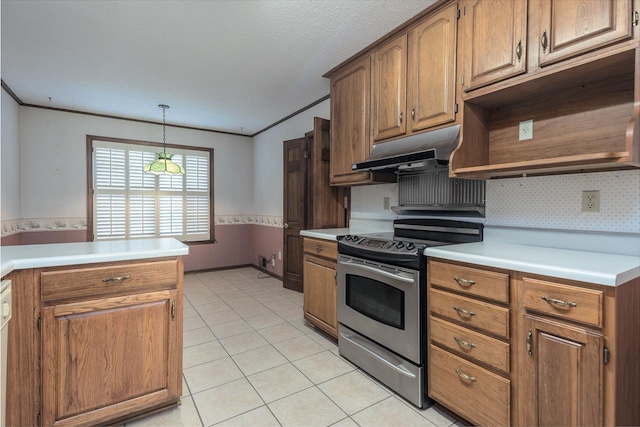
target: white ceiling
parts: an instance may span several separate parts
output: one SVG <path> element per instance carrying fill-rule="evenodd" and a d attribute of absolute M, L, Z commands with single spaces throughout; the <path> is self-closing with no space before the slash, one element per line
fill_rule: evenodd
<path fill-rule="evenodd" d="M 53 0 L 33 1 L 1 0 L 1 78 L 24 103 L 161 122 L 162 112 L 156 105 L 163 103 L 170 105 L 167 115 L 167 123 L 245 134 L 253 134 L 329 94 L 329 82 L 322 75 L 432 4 L 436 0 L 243 0 L 185 1 L 130 0 L 126 1 Z"/>

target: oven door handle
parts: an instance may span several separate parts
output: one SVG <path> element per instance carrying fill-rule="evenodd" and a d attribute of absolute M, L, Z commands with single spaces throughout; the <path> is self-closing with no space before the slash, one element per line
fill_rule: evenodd
<path fill-rule="evenodd" d="M 385 276 L 385 277 L 411 284 L 415 283 L 413 276 L 409 277 L 406 276 L 401 273 L 391 273 L 374 267 L 353 262 L 354 261 L 340 261 L 339 264 L 349 267 L 353 267 Z"/>
<path fill-rule="evenodd" d="M 396 371 L 403 375 L 414 379 L 415 375 L 410 371 L 400 364 L 397 365 L 386 359 L 369 348 L 368 347 L 365 341 L 361 340 L 357 335 L 341 332 L 340 333 L 341 337 L 346 340 L 350 341 L 350 342 L 364 351 L 374 358 Z"/>

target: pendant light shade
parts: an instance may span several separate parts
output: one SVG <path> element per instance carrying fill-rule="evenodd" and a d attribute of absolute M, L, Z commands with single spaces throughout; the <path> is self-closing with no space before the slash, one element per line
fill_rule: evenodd
<path fill-rule="evenodd" d="M 156 153 L 156 159 L 155 161 L 144 166 L 143 170 L 145 173 L 149 173 L 157 175 L 166 174 L 172 175 L 179 174 L 185 175 L 185 169 L 181 166 L 171 161 L 172 154 L 166 152 L 166 130 L 165 113 L 169 106 L 160 103 L 159 107 L 163 109 L 163 152 Z"/>

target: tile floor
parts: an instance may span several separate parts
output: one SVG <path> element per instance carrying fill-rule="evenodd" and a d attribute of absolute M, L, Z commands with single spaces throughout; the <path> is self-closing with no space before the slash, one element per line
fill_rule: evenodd
<path fill-rule="evenodd" d="M 456 420 L 434 407 L 422 411 L 412 406 L 338 355 L 336 342 L 310 327 L 302 317 L 303 294 L 282 288 L 282 281 L 263 275 L 255 268 L 241 268 L 185 275 L 183 375 L 183 393 L 181 406 L 126 424 L 130 426 L 409 426 L 452 426 Z"/>

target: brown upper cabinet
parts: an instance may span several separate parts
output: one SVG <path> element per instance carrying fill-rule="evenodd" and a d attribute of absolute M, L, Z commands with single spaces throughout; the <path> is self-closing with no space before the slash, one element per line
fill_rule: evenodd
<path fill-rule="evenodd" d="M 371 150 L 371 145 L 369 125 L 370 91 L 370 58 L 366 57 L 341 72 L 331 79 L 331 99 L 331 129 L 330 176 L 332 184 L 351 184 L 368 179 L 361 173 L 357 174 L 352 172 L 352 163 L 364 161 Z"/>
<path fill-rule="evenodd" d="M 463 11 L 465 27 L 466 53 L 463 59 L 464 63 L 464 74 L 461 79 L 466 91 L 527 72 L 526 68 L 527 0 L 469 0 L 463 6 Z"/>
<path fill-rule="evenodd" d="M 538 54 L 540 66 L 544 66 L 599 48 L 618 42 L 626 40 L 632 37 L 632 0 L 546 0 L 535 3 L 530 14 L 537 14 L 539 20 Z"/>
<path fill-rule="evenodd" d="M 461 178 L 486 179 L 501 177 L 640 168 L 640 47 L 640 0 L 441 0 L 325 75 L 331 79 L 332 154 L 331 177 L 332 186 L 377 183 L 374 173 L 352 173 L 351 165 L 365 160 L 374 144 L 459 123 L 461 127 L 459 145 L 450 157 L 450 176 Z M 532 131 L 520 138 L 520 123 L 532 120 Z"/>
<path fill-rule="evenodd" d="M 369 172 L 352 172 L 352 164 L 364 161 L 371 151 L 370 109 L 371 105 L 371 78 L 370 55 L 343 69 L 331 77 L 331 113 L 330 180 L 331 185 L 356 185 L 395 181 L 395 176 L 387 174 L 376 174 Z"/>
<path fill-rule="evenodd" d="M 406 73 L 407 65 L 407 34 L 405 33 L 387 43 L 375 51 L 372 56 L 373 61 L 372 72 L 372 87 L 373 109 L 372 113 L 374 140 L 377 141 L 406 134 L 406 93 L 407 77 Z"/>
<path fill-rule="evenodd" d="M 461 78 L 466 92 L 471 90 L 515 76 L 632 38 L 632 0 L 466 0 L 462 6 L 463 21 L 466 49 L 464 74 Z M 533 51 L 527 56 L 527 46 Z"/>
<path fill-rule="evenodd" d="M 404 33 L 387 42 L 374 51 L 372 55 L 372 116 L 373 138 L 376 143 L 391 138 L 419 132 L 429 128 L 454 122 L 457 107 L 455 82 L 456 78 L 457 18 L 458 9 L 457 4 L 453 4 L 424 19 Z"/>
<path fill-rule="evenodd" d="M 458 11 L 458 5 L 454 4 L 427 18 L 409 31 L 408 101 L 408 113 L 411 118 L 411 132 L 417 132 L 433 127 L 450 123 L 455 121 L 458 104 L 456 93 L 457 19 Z"/>
<path fill-rule="evenodd" d="M 640 34 L 637 17 L 640 1 L 616 0 L 505 0 L 499 8 L 493 0 L 467 0 L 462 4 L 461 29 L 464 33 L 464 54 L 459 60 L 468 60 L 465 69 L 460 143 L 450 158 L 450 175 L 461 178 L 486 178 L 640 168 Z M 532 132 L 524 138 L 520 136 L 520 123 L 532 120 Z M 497 34 L 508 34 L 501 40 Z M 509 63 L 522 67 L 516 70 Z"/>

